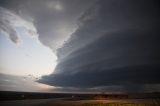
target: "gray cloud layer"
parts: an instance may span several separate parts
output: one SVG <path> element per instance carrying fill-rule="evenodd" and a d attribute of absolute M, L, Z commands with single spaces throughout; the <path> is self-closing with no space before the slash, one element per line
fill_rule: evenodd
<path fill-rule="evenodd" d="M 135 83 L 135 84 L 140 83 L 138 84 L 159 83 L 160 81 L 159 77 L 160 73 L 159 71 L 160 67 L 159 66 L 160 60 L 159 56 L 160 50 L 156 48 L 159 43 L 159 37 L 157 34 L 160 32 L 153 32 L 155 31 L 150 32 L 142 33 L 138 31 L 131 30 L 127 31 L 126 30 L 121 32 L 116 32 L 109 34 L 105 35 L 101 38 L 82 48 L 75 51 L 69 55 L 68 55 L 66 59 L 59 63 L 56 69 L 57 73 L 56 75 L 45 76 L 42 81 L 49 84 L 53 85 L 66 86 L 81 87 L 102 86 L 109 85 Z M 152 38 L 148 37 L 152 34 Z"/>
<path fill-rule="evenodd" d="M 159 40 L 159 34 L 160 34 L 158 25 L 160 17 L 159 14 L 159 3 L 156 1 L 145 1 L 141 0 L 139 1 L 127 0 L 119 1 L 111 0 L 113 1 L 100 0 L 93 6 L 84 13 L 79 19 L 79 26 L 75 33 L 73 33 L 70 39 L 65 43 L 63 47 L 58 50 L 58 64 L 56 68 L 54 73 L 48 76 L 44 76 L 39 82 L 45 83 L 56 86 L 71 87 L 91 87 L 113 85 L 119 85 L 126 86 L 126 88 L 128 84 L 134 84 L 138 86 L 145 84 L 156 84 L 160 83 L 160 79 L 158 77 L 160 74 L 159 69 L 160 71 L 160 48 L 157 46 L 160 45 Z"/>
<path fill-rule="evenodd" d="M 35 92 L 45 92 L 51 89 L 48 88 L 48 89 L 43 88 L 44 85 L 41 85 L 33 80 L 36 80 L 28 76 L 20 76 L 12 75 L 4 74 L 0 73 L 0 91 L 20 91 Z"/>
<path fill-rule="evenodd" d="M 79 16 L 84 12 L 86 8 L 90 7 L 90 5 L 96 0 L 92 0 L 92 2 L 89 1 L 91 0 L 86 0 L 82 2 L 79 0 L 34 0 L 16 0 L 10 1 L 6 0 L 2 0 L 1 5 L 6 8 L 10 9 L 16 12 L 22 17 L 27 20 L 29 20 L 33 19 L 36 26 L 37 30 L 39 34 L 39 40 L 45 45 L 49 47 L 55 52 L 57 48 L 59 48 L 70 36 L 70 34 L 74 32 L 74 31 L 77 27 L 77 23 L 76 21 Z M 59 5 L 63 8 L 59 10 L 57 9 L 56 9 L 56 5 Z"/>

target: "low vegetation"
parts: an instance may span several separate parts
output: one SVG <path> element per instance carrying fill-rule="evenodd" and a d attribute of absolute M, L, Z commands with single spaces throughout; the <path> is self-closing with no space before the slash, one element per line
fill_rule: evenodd
<path fill-rule="evenodd" d="M 65 104 L 61 103 L 63 104 L 59 103 L 55 103 L 47 104 L 47 106 L 157 106 L 159 105 L 151 104 L 144 104 L 140 103 L 142 104 L 136 103 L 102 103 L 99 102 L 95 103 L 84 103 L 70 104 Z M 45 106 L 43 105 L 37 105 L 40 106 Z"/>

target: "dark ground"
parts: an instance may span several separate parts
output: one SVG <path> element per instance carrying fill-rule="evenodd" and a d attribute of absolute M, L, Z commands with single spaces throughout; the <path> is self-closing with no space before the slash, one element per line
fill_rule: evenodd
<path fill-rule="evenodd" d="M 0 106 L 160 106 L 160 93 L 152 93 L 126 94 L 81 94 L 63 93 L 48 93 L 22 92 L 17 92 L 1 91 L 0 94 Z"/>

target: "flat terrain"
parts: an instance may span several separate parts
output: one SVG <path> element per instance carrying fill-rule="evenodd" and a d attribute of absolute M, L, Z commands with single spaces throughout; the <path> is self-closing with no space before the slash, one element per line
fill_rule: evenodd
<path fill-rule="evenodd" d="M 160 106 L 160 100 L 158 99 L 117 99 L 101 100 L 72 100 L 69 98 L 65 98 L 61 99 L 45 99 L 29 100 L 22 100 L 6 101 L 0 101 L 0 106 Z"/>

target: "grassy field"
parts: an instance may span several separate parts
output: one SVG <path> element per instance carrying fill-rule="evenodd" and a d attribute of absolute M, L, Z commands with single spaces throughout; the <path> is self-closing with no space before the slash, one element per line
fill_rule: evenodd
<path fill-rule="evenodd" d="M 107 99 L 103 100 L 95 99 L 86 100 L 82 99 L 78 100 L 77 98 L 72 100 L 73 99 L 67 98 L 56 98 L 58 99 L 52 98 L 54 99 L 42 99 L 26 100 L 16 100 L 6 101 L 2 101 L 0 102 L 0 106 L 160 106 L 160 99 Z"/>
<path fill-rule="evenodd" d="M 13 92 L 1 91 L 0 94 L 0 106 L 160 106 L 160 93 L 151 93 L 133 94 L 83 94 L 57 93 L 47 93 L 29 92 Z"/>
<path fill-rule="evenodd" d="M 51 101 L 49 102 L 44 104 L 38 105 L 36 106 L 160 106 L 160 105 L 157 101 L 151 100 L 82 100 L 78 101 L 55 101 L 57 102 Z"/>

